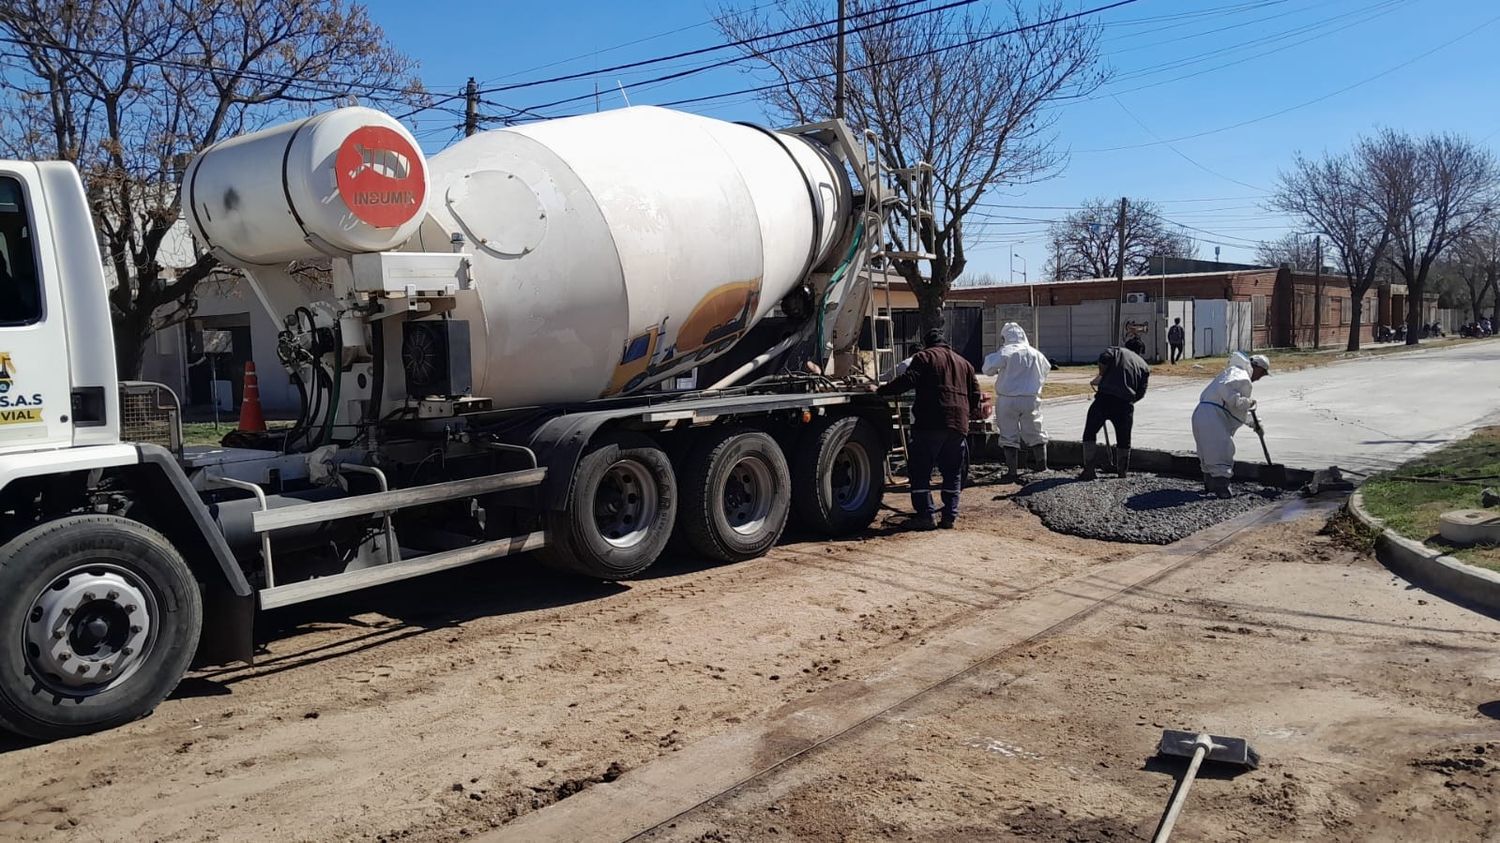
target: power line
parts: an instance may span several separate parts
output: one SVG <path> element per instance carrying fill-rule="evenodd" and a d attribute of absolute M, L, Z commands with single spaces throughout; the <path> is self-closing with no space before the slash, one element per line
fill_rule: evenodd
<path fill-rule="evenodd" d="M 217 67 L 206 61 L 195 62 L 157 57 L 147 57 L 104 50 L 0 36 L 0 41 L 20 46 L 53 51 L 63 54 L 116 61 L 129 61 L 136 64 L 242 77 L 265 82 L 285 83 L 335 96 L 350 94 L 349 87 L 372 92 L 391 93 L 411 98 L 423 92 L 409 88 L 352 81 L 335 83 L 331 80 L 310 79 L 258 70 Z M 319 88 L 319 84 L 340 86 Z"/>
<path fill-rule="evenodd" d="M 1264 188 L 1243 181 L 1220 173 L 1202 164 L 1179 149 L 1173 144 L 1169 142 L 1164 142 L 1168 149 L 1200 170 L 1224 180 L 1259 191 L 1264 191 Z M 1112 96 L 1111 98 L 1137 125 L 1155 139 L 1162 140 L 1155 132 L 1132 111 L 1121 102 L 1118 97 Z"/>
<path fill-rule="evenodd" d="M 566 64 L 586 58 L 596 58 L 601 55 L 696 29 L 715 24 L 717 19 L 709 19 L 685 26 L 585 53 L 512 72 L 484 80 L 481 86 L 487 86 L 502 80 L 531 73 Z M 741 14 L 747 14 L 778 5 L 775 1 L 757 5 L 744 10 L 735 10 Z"/>
<path fill-rule="evenodd" d="M 716 52 L 750 45 L 759 42 L 796 34 L 837 24 L 839 19 L 833 18 L 779 31 L 681 52 L 586 71 L 486 88 L 479 93 L 489 94 L 587 78 Z M 857 27 L 847 31 L 857 32 L 918 16 L 974 4 L 978 0 L 955 0 L 948 4 L 899 17 Z M 899 10 L 908 7 L 926 4 L 931 0 L 906 0 L 899 3 L 848 16 L 850 20 Z M 831 40 L 834 35 L 826 35 L 796 43 L 769 49 L 762 52 L 774 52 Z M 691 70 L 700 72 L 740 61 L 742 56 L 731 60 L 713 63 Z M 645 84 L 677 77 L 675 75 L 633 84 Z"/>
<path fill-rule="evenodd" d="M 1072 151 L 1090 153 L 1123 151 L 1179 142 L 1217 134 L 1268 120 L 1319 103 L 1383 78 L 1470 37 L 1500 21 L 1499 14 L 1451 39 L 1395 65 L 1351 84 L 1328 93 L 1260 116 L 1217 128 L 1153 142 L 1102 148 L 1085 149 Z"/>
<path fill-rule="evenodd" d="M 961 49 L 997 39 L 1080 18 L 1136 3 L 1141 0 L 1117 0 L 1115 2 L 1002 31 L 998 31 L 962 42 L 921 52 L 873 62 L 849 69 L 855 71 L 872 69 L 896 62 L 928 57 L 956 49 Z M 675 107 L 726 98 L 760 93 L 781 88 L 788 85 L 833 78 L 832 72 L 737 90 L 681 99 L 657 104 L 662 107 Z M 532 107 L 537 109 L 548 108 L 566 101 Z"/>
<path fill-rule="evenodd" d="M 648 85 L 676 80 L 714 69 L 725 67 L 748 60 L 744 55 L 730 58 L 619 86 L 621 90 L 633 89 Z M 847 30 L 846 35 L 973 4 L 978 0 L 953 0 L 943 5 L 920 10 Z M 764 54 L 805 46 L 835 39 L 837 35 L 825 35 L 791 44 L 775 47 L 758 52 Z M 534 110 L 546 109 L 591 99 L 593 94 L 583 94 L 529 107 Z M 910 0 L 891 9 L 900 8 L 928 0 Z M 1117 5 L 1136 2 L 1138 0 L 1121 0 Z M 512 88 L 499 88 L 494 90 L 504 91 Z M 1013 30 L 1018 33 L 1026 28 Z"/>

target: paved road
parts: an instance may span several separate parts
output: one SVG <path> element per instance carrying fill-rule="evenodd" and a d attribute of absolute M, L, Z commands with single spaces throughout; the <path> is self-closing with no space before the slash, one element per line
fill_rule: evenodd
<path fill-rule="evenodd" d="M 1363 359 L 1278 375 L 1261 380 L 1254 389 L 1272 458 L 1293 467 L 1314 468 L 1332 464 L 1362 472 L 1389 469 L 1419 454 L 1464 435 L 1481 424 L 1500 422 L 1500 340 Z M 1151 390 L 1136 412 L 1135 446 L 1187 452 L 1195 450 L 1189 422 L 1204 382 L 1173 382 Z M 1088 402 L 1072 400 L 1046 408 L 1046 424 L 1056 439 L 1071 438 L 1081 433 Z M 1259 445 L 1252 431 L 1243 428 L 1236 438 L 1239 460 L 1260 461 Z"/>

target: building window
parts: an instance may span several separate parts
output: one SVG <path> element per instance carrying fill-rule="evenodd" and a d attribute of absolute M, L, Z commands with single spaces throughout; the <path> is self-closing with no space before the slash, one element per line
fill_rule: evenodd
<path fill-rule="evenodd" d="M 39 322 L 42 317 L 42 300 L 40 280 L 37 275 L 24 193 L 19 181 L 13 178 L 0 176 L 0 326 L 20 326 Z"/>

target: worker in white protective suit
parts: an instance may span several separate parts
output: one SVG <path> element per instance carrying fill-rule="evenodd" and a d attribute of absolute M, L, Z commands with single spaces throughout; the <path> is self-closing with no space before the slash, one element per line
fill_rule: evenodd
<path fill-rule="evenodd" d="M 1030 345 L 1024 329 L 1014 322 L 1007 322 L 1002 329 L 1003 346 L 984 359 L 982 370 L 985 375 L 995 375 L 995 420 L 1008 469 L 1004 482 L 1019 483 L 1020 450 L 1023 445 L 1029 450 L 1031 466 L 1034 471 L 1045 470 L 1047 437 L 1041 411 L 1041 392 L 1052 365 L 1045 355 Z"/>
<path fill-rule="evenodd" d="M 1238 350 L 1230 355 L 1229 365 L 1204 389 L 1192 417 L 1192 429 L 1203 474 L 1206 491 L 1221 498 L 1229 498 L 1235 450 L 1233 436 L 1242 425 L 1256 423 L 1251 415 L 1257 404 L 1251 395 L 1254 382 L 1270 373 L 1270 360 L 1264 355 L 1247 356 Z"/>

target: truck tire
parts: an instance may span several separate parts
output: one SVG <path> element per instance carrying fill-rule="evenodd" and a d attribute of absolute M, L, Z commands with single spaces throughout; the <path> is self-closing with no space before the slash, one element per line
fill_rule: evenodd
<path fill-rule="evenodd" d="M 0 548 L 0 630 L 7 631 L 0 639 L 0 727 L 33 739 L 52 740 L 112 728 L 149 714 L 179 683 L 196 651 L 202 624 L 202 595 L 190 569 L 166 537 L 138 522 L 109 515 L 68 516 L 30 529 Z"/>
<path fill-rule="evenodd" d="M 692 550 L 721 562 L 739 562 L 764 555 L 781 537 L 790 511 L 790 474 L 785 457 L 776 441 L 766 433 L 740 428 L 730 428 L 710 434 L 702 440 L 687 459 L 678 529 Z"/>
<path fill-rule="evenodd" d="M 566 509 L 547 513 L 544 519 L 549 543 L 538 555 L 546 565 L 583 575 L 608 580 L 628 579 L 643 572 L 658 558 L 671 535 L 676 515 L 678 495 L 674 470 L 665 452 L 644 436 L 633 434 L 613 434 L 590 447 L 578 461 Z"/>
<path fill-rule="evenodd" d="M 792 507 L 800 525 L 823 537 L 846 536 L 866 529 L 873 520 L 882 502 L 885 480 L 885 445 L 871 421 L 858 416 L 823 418 L 804 433 L 799 444 L 792 472 Z"/>

